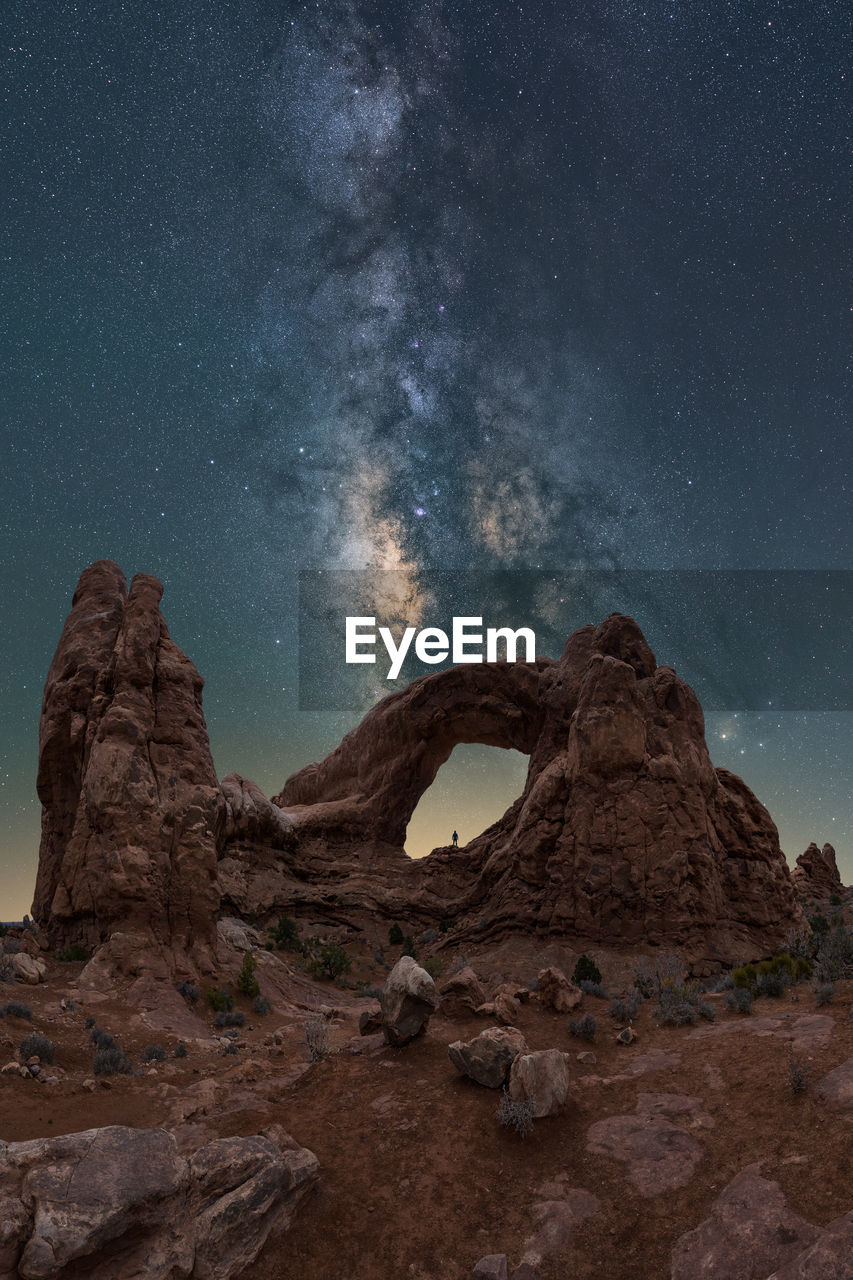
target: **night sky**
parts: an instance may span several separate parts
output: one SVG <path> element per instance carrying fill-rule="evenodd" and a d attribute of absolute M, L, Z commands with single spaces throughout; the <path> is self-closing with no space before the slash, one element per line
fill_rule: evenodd
<path fill-rule="evenodd" d="M 37 731 L 42 686 L 80 570 L 101 556 L 162 578 L 169 630 L 206 677 L 205 708 L 219 776 L 237 769 L 273 793 L 291 771 L 330 750 L 357 714 L 299 709 L 297 623 L 300 569 L 395 570 L 422 591 L 436 570 L 851 570 L 851 173 L 849 68 L 853 12 L 848 2 L 544 3 L 277 3 L 261 0 L 73 5 L 49 0 L 7 0 L 2 12 L 2 531 L 0 830 L 4 874 L 0 918 L 18 917 L 31 903 L 38 842 Z M 769 708 L 707 714 L 712 759 L 742 775 L 772 812 L 790 861 L 813 839 L 835 843 L 844 879 L 853 881 L 853 712 Z M 478 834 L 521 790 L 525 761 L 515 753 L 460 747 L 416 813 L 410 852 Z M 701 637 L 708 665 L 722 671 L 732 661 L 724 627 Z M 661 642 L 657 618 L 636 612 L 661 661 L 680 662 Z M 599 620 L 564 610 L 555 631 Z"/>

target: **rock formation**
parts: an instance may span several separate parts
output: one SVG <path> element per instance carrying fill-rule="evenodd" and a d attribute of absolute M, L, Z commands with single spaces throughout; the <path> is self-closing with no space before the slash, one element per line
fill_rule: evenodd
<path fill-rule="evenodd" d="M 843 896 L 845 892 L 837 866 L 835 850 L 831 844 L 825 843 L 821 851 L 815 842 L 811 842 L 807 849 L 796 859 L 796 866 L 792 873 L 792 881 L 801 899 L 813 903 L 827 900 L 833 895 Z"/>
<path fill-rule="evenodd" d="M 202 677 L 171 639 L 159 609 L 163 586 L 149 575 L 136 575 L 128 592 L 121 570 L 111 561 L 98 561 L 82 573 L 46 683 L 40 723 L 38 789 L 43 808 L 42 835 L 33 915 L 47 929 L 52 944 L 97 946 L 119 930 L 151 944 L 198 952 L 213 942 L 219 897 L 216 879 L 216 830 L 224 822 L 225 806 L 213 766 L 201 705 Z"/>
<path fill-rule="evenodd" d="M 11 1144 L 0 1143 L 0 1191 L 3 1207 L 3 1230 L 0 1236 L 0 1274 L 36 1280 L 71 1280 L 84 1274 L 90 1280 L 114 1280 L 120 1276 L 144 1276 L 148 1280 L 229 1280 L 245 1273 L 269 1237 L 287 1230 L 297 1203 L 316 1180 L 319 1163 L 313 1153 L 297 1145 L 276 1125 L 253 1137 L 232 1137 L 209 1142 L 187 1159 L 179 1151 L 174 1135 L 164 1130 L 111 1127 Z"/>
<path fill-rule="evenodd" d="M 680 949 L 699 970 L 768 955 L 803 918 L 771 817 L 740 778 L 710 763 L 699 700 L 670 667 L 659 666 L 634 619 L 618 614 L 572 633 L 559 660 L 466 665 L 423 677 L 377 704 L 326 759 L 296 772 L 272 801 L 236 773 L 217 785 L 201 708 L 201 676 L 170 639 L 159 609 L 161 585 L 146 574 L 135 577 L 128 594 L 118 565 L 102 560 L 84 571 L 47 680 L 40 734 L 39 791 L 45 814 L 34 912 L 55 945 L 76 941 L 92 946 L 120 933 L 199 957 L 212 942 L 218 905 L 239 916 L 305 911 L 332 924 L 402 917 L 426 927 L 454 919 L 451 943 L 492 942 L 521 931 L 613 948 L 659 945 Z M 461 850 L 441 848 L 416 863 L 402 849 L 413 808 L 455 746 L 468 741 L 516 748 L 531 757 L 524 792 L 500 820 Z"/>

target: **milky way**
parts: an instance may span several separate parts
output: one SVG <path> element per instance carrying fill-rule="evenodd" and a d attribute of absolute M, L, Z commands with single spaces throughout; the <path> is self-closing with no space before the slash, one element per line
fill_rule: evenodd
<path fill-rule="evenodd" d="M 441 573 L 512 571 L 530 588 L 494 601 L 562 634 L 581 623 L 556 577 L 568 570 L 850 570 L 850 146 L 845 71 L 853 18 L 846 3 L 497 5 L 474 3 L 185 3 L 128 11 L 112 0 L 86 10 L 19 0 L 4 10 L 3 473 L 2 791 L 12 915 L 25 909 L 34 873 L 38 812 L 34 794 L 36 730 L 42 685 L 79 570 L 102 555 L 163 578 L 169 627 L 206 676 L 205 706 L 219 773 L 240 769 L 272 792 L 288 772 L 332 747 L 352 715 L 299 711 L 297 622 L 299 570 L 396 571 L 395 609 L 424 618 L 441 603 Z M 852 717 L 823 708 L 755 709 L 762 671 L 740 670 L 745 709 L 707 716 L 712 758 L 744 775 L 777 820 L 789 858 L 813 839 L 835 841 L 847 879 L 853 878 Z M 629 601 L 666 662 L 683 660 L 669 619 L 677 597 Z M 731 618 L 702 637 L 703 670 L 730 673 L 741 614 L 735 597 Z M 483 755 L 449 794 L 452 806 L 490 792 L 496 812 L 512 799 Z M 840 626 L 831 606 L 819 626 Z"/>

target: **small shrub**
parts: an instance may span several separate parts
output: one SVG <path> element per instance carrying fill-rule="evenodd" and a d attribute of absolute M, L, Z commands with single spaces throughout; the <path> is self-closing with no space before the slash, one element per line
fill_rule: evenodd
<path fill-rule="evenodd" d="M 442 960 L 436 956 L 426 958 L 421 965 L 433 980 L 437 980 L 443 972 L 444 964 Z"/>
<path fill-rule="evenodd" d="M 684 987 L 684 972 L 682 963 L 676 956 L 666 953 L 653 962 L 643 958 L 634 968 L 634 987 L 644 999 L 658 998 L 665 985 Z"/>
<path fill-rule="evenodd" d="M 188 1052 L 186 1044 L 180 1040 L 174 1049 L 173 1054 L 174 1058 L 179 1059 L 183 1059 L 188 1056 Z"/>
<path fill-rule="evenodd" d="M 600 985 L 602 978 L 601 973 L 594 961 L 587 954 L 582 954 L 579 958 L 574 968 L 572 975 L 572 982 L 579 986 L 585 981 Z"/>
<path fill-rule="evenodd" d="M 404 936 L 401 926 L 396 922 L 389 928 L 389 945 L 395 946 L 403 944 Z"/>
<path fill-rule="evenodd" d="M 508 1091 L 504 1088 L 496 1114 L 501 1127 L 513 1129 L 523 1139 L 532 1129 L 535 1116 L 535 1099 L 517 1100 L 511 1098 Z"/>
<path fill-rule="evenodd" d="M 609 994 L 605 987 L 600 983 L 584 979 L 578 984 L 584 993 L 593 997 L 605 1000 L 610 999 Z"/>
<path fill-rule="evenodd" d="M 215 1026 L 219 1028 L 228 1027 L 242 1027 L 245 1023 L 245 1015 L 240 1011 L 221 1011 L 216 1014 L 215 1021 Z"/>
<path fill-rule="evenodd" d="M 750 1014 L 752 1010 L 753 998 L 751 992 L 748 988 L 735 986 L 732 990 L 727 993 L 726 1001 L 729 1008 L 734 1011 L 744 1014 Z"/>
<path fill-rule="evenodd" d="M 699 1015 L 695 1006 L 685 995 L 683 989 L 673 988 L 662 991 L 658 1004 L 655 1011 L 662 1024 L 671 1026 L 694 1025 L 698 1022 Z"/>
<path fill-rule="evenodd" d="M 218 1013 L 221 1012 L 230 1012 L 233 1008 L 233 997 L 221 988 L 212 988 L 207 993 L 207 999 L 211 1009 Z"/>
<path fill-rule="evenodd" d="M 200 993 L 198 987 L 187 981 L 182 981 L 177 988 L 179 994 L 191 1004 L 193 1005 L 197 1003 L 200 997 Z"/>
<path fill-rule="evenodd" d="M 255 975 L 256 967 L 256 962 L 250 951 L 244 953 L 242 964 L 236 980 L 237 989 L 243 994 L 250 997 L 256 997 L 260 992 L 259 984 Z"/>
<path fill-rule="evenodd" d="M 141 1055 L 141 1060 L 144 1064 L 145 1062 L 162 1061 L 167 1057 L 165 1051 L 160 1045 L 149 1045 L 143 1051 Z"/>
<path fill-rule="evenodd" d="M 694 1007 L 701 1018 L 707 1021 L 712 1022 L 716 1020 L 716 1009 L 714 1005 L 709 1002 L 699 1000 Z"/>
<path fill-rule="evenodd" d="M 446 933 L 454 926 L 454 922 L 451 918 L 443 917 L 439 922 L 439 933 Z"/>
<path fill-rule="evenodd" d="M 352 964 L 351 959 L 343 948 L 336 942 L 332 941 L 324 944 L 320 947 L 319 952 L 308 965 L 313 976 L 333 980 L 350 971 Z"/>
<path fill-rule="evenodd" d="M 381 999 L 382 993 L 382 988 L 371 984 L 365 981 L 358 984 L 356 989 L 359 996 L 366 998 Z"/>
<path fill-rule="evenodd" d="M 778 998 L 783 995 L 788 984 L 783 973 L 764 972 L 758 974 L 754 988 L 755 997 L 763 996 Z"/>
<path fill-rule="evenodd" d="M 795 982 L 805 981 L 811 978 L 814 968 L 812 961 L 808 958 L 804 956 L 798 956 L 795 961 L 794 976 Z"/>
<path fill-rule="evenodd" d="M 272 1010 L 272 1004 L 265 995 L 258 994 L 253 1001 L 253 1011 L 257 1014 L 261 1016 L 269 1014 Z"/>
<path fill-rule="evenodd" d="M 624 1023 L 632 1021 L 638 1014 L 642 999 L 639 993 L 635 992 L 623 997 L 615 999 L 610 1003 L 609 1014 L 615 1021 Z"/>
<path fill-rule="evenodd" d="M 853 975 L 853 931 L 847 929 L 843 924 L 839 924 L 820 938 L 815 959 L 815 969 L 818 980 L 822 982 L 833 982 Z"/>
<path fill-rule="evenodd" d="M 115 1042 L 112 1046 L 101 1048 L 93 1055 L 93 1070 L 96 1075 L 122 1074 L 129 1075 L 133 1072 L 132 1062 Z"/>
<path fill-rule="evenodd" d="M 326 1020 L 320 1014 L 308 1016 L 305 1022 L 305 1039 L 311 1061 L 316 1062 L 326 1058 L 330 1051 L 330 1028 Z"/>
<path fill-rule="evenodd" d="M 63 963 L 73 963 L 86 961 L 88 957 L 85 948 L 77 942 L 68 947 L 55 953 L 55 961 Z"/>
<path fill-rule="evenodd" d="M 87 1016 L 84 1022 L 84 1029 L 89 1030 L 95 1026 L 95 1020 L 92 1016 Z"/>
<path fill-rule="evenodd" d="M 842 901 L 841 897 L 836 893 L 832 893 L 829 898 L 829 904 L 834 907 L 839 907 L 842 905 Z"/>
<path fill-rule="evenodd" d="M 413 939 L 409 934 L 403 939 L 401 955 L 407 955 L 417 959 L 417 953 Z"/>
<path fill-rule="evenodd" d="M 15 971 L 11 959 L 4 955 L 0 955 L 0 984 L 12 985 L 15 981 Z"/>
<path fill-rule="evenodd" d="M 807 920 L 813 934 L 819 937 L 828 933 L 830 929 L 830 923 L 826 917 L 822 912 L 817 912 Z"/>
<path fill-rule="evenodd" d="M 570 1020 L 569 1027 L 570 1034 L 575 1037 L 583 1038 L 591 1041 L 595 1040 L 597 1027 L 596 1020 L 592 1015 L 586 1014 L 582 1018 Z"/>
<path fill-rule="evenodd" d="M 12 1001 L 6 1003 L 0 1007 L 0 1017 L 7 1016 L 14 1017 L 31 1021 L 33 1016 L 31 1008 L 22 1002 Z"/>
<path fill-rule="evenodd" d="M 95 1045 L 97 1049 L 109 1049 L 117 1047 L 117 1042 L 113 1036 L 97 1025 L 95 1025 L 91 1031 L 90 1037 L 91 1043 Z"/>
<path fill-rule="evenodd" d="M 298 927 L 294 919 L 284 914 L 279 916 L 277 923 L 273 932 L 273 941 L 276 947 L 282 950 L 300 950 L 300 944 Z"/>
<path fill-rule="evenodd" d="M 733 983 L 736 988 L 749 990 L 754 987 L 757 977 L 757 972 L 754 965 L 749 964 L 734 969 L 732 973 Z"/>
<path fill-rule="evenodd" d="M 787 1066 L 787 1074 L 788 1080 L 792 1093 L 796 1095 L 804 1092 L 807 1087 L 809 1075 L 809 1067 L 798 1058 L 792 1057 Z"/>
<path fill-rule="evenodd" d="M 35 1031 L 24 1038 L 20 1043 L 19 1052 L 22 1062 L 26 1062 L 31 1056 L 38 1056 L 42 1064 L 53 1064 L 55 1056 L 55 1044 L 45 1036 Z"/>
<path fill-rule="evenodd" d="M 830 983 L 819 983 L 815 990 L 815 994 L 816 1006 L 821 1007 L 830 1003 L 836 993 L 834 985 Z"/>
<path fill-rule="evenodd" d="M 222 1047 L 222 1052 L 226 1055 L 238 1055 L 238 1046 L 234 1041 L 230 1041 Z"/>
<path fill-rule="evenodd" d="M 0 922 L 0 939 L 4 938 L 8 931 L 8 927 L 4 924 Z"/>

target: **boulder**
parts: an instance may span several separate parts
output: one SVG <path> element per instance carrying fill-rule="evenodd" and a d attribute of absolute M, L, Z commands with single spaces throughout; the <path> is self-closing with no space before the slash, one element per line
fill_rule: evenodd
<path fill-rule="evenodd" d="M 627 1178 L 642 1196 L 651 1197 L 680 1188 L 690 1181 L 704 1156 L 703 1148 L 683 1125 L 691 1128 L 710 1124 L 710 1119 L 702 1113 L 699 1099 L 677 1094 L 640 1094 L 633 1114 L 610 1116 L 593 1124 L 587 1132 L 587 1150 L 594 1154 L 608 1156 L 627 1164 Z"/>
<path fill-rule="evenodd" d="M 731 1280 L 734 1276 L 762 1280 L 784 1268 L 775 1280 L 812 1277 L 816 1280 L 820 1272 L 788 1270 L 788 1266 L 816 1241 L 819 1231 L 790 1208 L 778 1183 L 763 1177 L 760 1164 L 752 1164 L 741 1171 L 726 1187 L 712 1205 L 709 1216 L 697 1227 L 680 1238 L 673 1249 L 671 1261 L 671 1280 Z M 832 1280 L 836 1280 L 844 1273 L 832 1272 Z"/>
<path fill-rule="evenodd" d="M 583 993 L 579 987 L 572 983 L 560 969 L 555 967 L 548 967 L 540 971 L 538 977 L 538 990 L 540 1002 L 543 1008 L 552 1009 L 559 1013 L 569 1013 L 576 1009 L 583 1001 Z"/>
<path fill-rule="evenodd" d="M 37 985 L 45 980 L 47 969 L 44 961 L 34 957 L 23 951 L 5 957 L 14 981 L 28 985 Z"/>
<path fill-rule="evenodd" d="M 477 1083 L 490 1088 L 501 1088 L 518 1053 L 527 1053 L 527 1046 L 522 1033 L 513 1027 L 491 1027 L 467 1042 L 457 1041 L 448 1045 L 448 1053 L 452 1063 L 461 1073 Z"/>
<path fill-rule="evenodd" d="M 466 965 L 456 973 L 444 978 L 437 987 L 440 997 L 440 1010 L 443 1015 L 450 1017 L 465 1016 L 473 1012 L 487 1000 L 486 991 L 473 969 Z"/>
<path fill-rule="evenodd" d="M 180 1153 L 175 1137 L 163 1129 L 141 1130 L 112 1126 L 53 1138 L 0 1145 L 0 1194 L 3 1200 L 4 1231 L 0 1243 L 0 1273 L 28 1280 L 71 1280 L 84 1273 L 88 1280 L 109 1280 L 131 1275 L 153 1280 L 228 1280 L 245 1272 L 271 1234 L 278 1234 L 289 1226 L 294 1209 L 317 1176 L 317 1159 L 275 1126 L 256 1137 L 222 1139 L 203 1146 L 188 1160 Z"/>
<path fill-rule="evenodd" d="M 851 1280 L 853 1276 L 853 1210 L 833 1221 L 821 1230 L 816 1240 L 806 1251 L 774 1273 L 768 1280 Z"/>
<path fill-rule="evenodd" d="M 535 1105 L 534 1116 L 538 1118 L 559 1114 L 565 1106 L 569 1088 L 568 1054 L 556 1049 L 551 1049 L 520 1054 L 513 1061 L 510 1073 L 509 1086 L 510 1096 L 516 1100 L 533 1100 Z"/>
<path fill-rule="evenodd" d="M 402 1046 L 423 1032 L 438 1002 L 438 997 L 433 979 L 411 956 L 404 955 L 397 963 L 387 978 L 380 1001 L 383 1032 L 387 1043 L 393 1046 Z"/>

